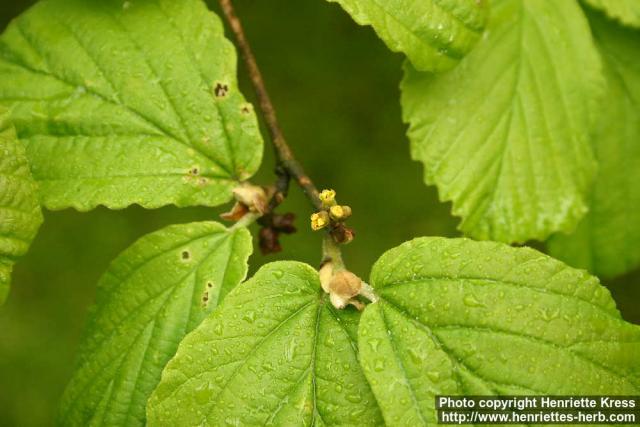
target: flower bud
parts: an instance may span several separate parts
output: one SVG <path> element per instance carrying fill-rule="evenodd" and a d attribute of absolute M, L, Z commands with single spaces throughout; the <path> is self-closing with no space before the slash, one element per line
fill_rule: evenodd
<path fill-rule="evenodd" d="M 344 298 L 336 294 L 332 293 L 329 296 L 331 302 L 334 307 L 338 309 L 344 309 L 347 305 L 349 302 L 349 298 Z"/>
<path fill-rule="evenodd" d="M 329 224 L 329 214 L 325 211 L 321 211 L 311 215 L 311 228 L 315 231 L 319 230 L 323 228 Z"/>
<path fill-rule="evenodd" d="M 329 214 L 332 219 L 336 221 L 341 221 L 346 219 L 351 216 L 352 212 L 351 208 L 348 206 L 335 205 L 329 208 Z"/>
<path fill-rule="evenodd" d="M 347 244 L 354 240 L 355 233 L 352 228 L 347 227 L 342 223 L 338 223 L 330 232 L 331 236 L 336 243 L 341 244 Z"/>
<path fill-rule="evenodd" d="M 264 188 L 259 186 L 250 184 L 246 182 L 243 182 L 237 187 L 233 189 L 233 194 L 236 200 L 248 207 L 251 212 L 256 212 L 263 214 L 267 211 L 268 205 L 268 200 L 267 193 Z"/>
<path fill-rule="evenodd" d="M 373 302 L 379 300 L 370 286 L 361 280 L 358 276 L 347 270 L 334 271 L 334 263 L 329 259 L 323 263 L 318 272 L 322 289 L 328 294 L 330 301 L 335 308 L 342 309 L 348 305 L 352 305 L 361 311 L 365 308 L 364 304 L 356 298 L 359 295 L 363 296 Z"/>
<path fill-rule="evenodd" d="M 363 281 L 356 275 L 346 270 L 342 270 L 334 274 L 331 278 L 326 290 L 324 284 L 322 288 L 329 292 L 330 300 L 333 306 L 339 309 L 343 309 L 350 304 L 355 306 L 358 310 L 362 310 L 364 308 L 364 304 L 354 298 L 361 293 L 363 285 Z"/>
<path fill-rule="evenodd" d="M 347 270 L 343 270 L 334 274 L 328 286 L 331 294 L 335 294 L 347 299 L 354 297 L 359 294 L 362 287 L 362 281 L 359 277 Z"/>

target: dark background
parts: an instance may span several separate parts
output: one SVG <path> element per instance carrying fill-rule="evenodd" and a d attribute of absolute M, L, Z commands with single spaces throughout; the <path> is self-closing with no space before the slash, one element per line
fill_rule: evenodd
<path fill-rule="evenodd" d="M 435 189 L 422 184 L 422 166 L 410 160 L 409 147 L 401 117 L 398 86 L 401 76 L 402 57 L 388 51 L 370 28 L 358 27 L 337 5 L 321 0 L 294 2 L 290 0 L 236 0 L 237 11 L 243 21 L 290 144 L 320 188 L 336 188 L 339 200 L 352 206 L 355 215 L 349 222 L 357 230 L 357 239 L 343 251 L 349 267 L 364 278 L 368 277 L 370 266 L 386 250 L 416 236 L 433 235 L 457 236 L 457 220 L 449 215 L 450 204 L 439 203 Z M 114 257 L 140 236 L 169 224 L 216 218 L 222 210 L 197 208 L 179 209 L 171 207 L 150 211 L 134 207 L 121 211 L 111 211 L 102 208 L 83 214 L 70 210 L 45 213 L 45 222 L 29 253 L 16 267 L 11 291 L 7 304 L 0 308 L 0 426 L 42 426 L 51 424 L 58 400 L 71 374 L 75 352 L 88 309 L 93 300 L 96 281 Z M 297 188 L 293 187 L 290 196 L 281 209 L 299 213 L 299 234 L 281 239 L 286 251 L 277 256 L 265 257 L 255 252 L 250 261 L 252 271 L 266 262 L 281 258 L 295 259 L 316 265 L 319 261 L 321 235 L 308 229 L 309 206 Z M 609 284 L 626 319 L 640 324 L 640 274 L 636 273 Z M 9 21 L 33 3 L 25 0 L 7 0 L 0 5 L 0 28 L 4 29 Z M 255 182 L 272 183 L 273 156 L 267 141 L 263 166 Z M 240 66 L 241 83 L 246 97 L 253 98 Z"/>

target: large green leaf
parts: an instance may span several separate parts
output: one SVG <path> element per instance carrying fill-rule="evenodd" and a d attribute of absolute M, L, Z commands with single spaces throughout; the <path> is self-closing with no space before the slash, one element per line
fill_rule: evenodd
<path fill-rule="evenodd" d="M 402 87 L 403 118 L 410 124 L 409 134 L 413 158 L 424 163 L 426 183 L 438 185 L 441 199 L 453 202 L 453 214 L 462 217 L 461 230 L 472 237 L 510 242 L 521 242 L 531 239 L 543 240 L 556 230 L 571 231 L 586 212 L 585 196 L 595 170 L 593 154 L 589 145 L 589 130 L 602 87 L 601 65 L 585 18 L 576 1 L 497 0 L 492 3 L 492 18 L 486 34 L 473 51 L 451 72 L 437 76 L 417 72 L 407 63 Z"/>
<path fill-rule="evenodd" d="M 584 2 L 593 7 L 603 11 L 608 15 L 625 25 L 632 26 L 637 28 L 640 27 L 640 1 L 636 0 L 583 0 Z"/>
<path fill-rule="evenodd" d="M 228 229 L 213 221 L 170 226 L 143 237 L 120 255 L 111 265 L 99 283 L 96 305 L 92 312 L 81 348 L 77 368 L 64 394 L 59 417 L 59 424 L 77 426 L 125 426 L 144 425 L 146 401 L 160 379 L 162 369 L 175 352 L 184 335 L 196 327 L 229 291 L 244 279 L 247 271 L 247 260 L 252 250 L 250 233 L 244 228 Z"/>
<path fill-rule="evenodd" d="M 435 406 L 435 395 L 503 395 L 526 394 L 562 395 L 617 394 L 632 395 L 640 393 L 640 327 L 625 322 L 621 319 L 607 290 L 586 272 L 573 269 L 532 249 L 510 247 L 496 242 L 476 242 L 465 239 L 419 238 L 386 252 L 372 269 L 371 281 L 381 300 L 366 307 L 359 326 L 360 360 L 388 426 L 433 425 L 437 422 Z"/>
<path fill-rule="evenodd" d="M 405 53 L 415 67 L 423 71 L 441 71 L 451 68 L 465 55 L 470 51 L 480 37 L 487 21 L 488 11 L 487 1 L 482 0 L 327 0 L 339 3 L 353 18 L 359 25 L 371 25 L 378 35 L 392 51 Z"/>
<path fill-rule="evenodd" d="M 161 382 L 149 401 L 148 410 L 149 424 L 190 426 L 213 425 L 378 425 L 382 422 L 375 400 L 358 364 L 356 338 L 359 313 L 353 309 L 337 311 L 331 305 L 320 287 L 318 273 L 307 265 L 294 262 L 275 262 L 261 268 L 254 277 L 234 290 L 219 308 L 182 342 L 174 359 L 170 361 L 163 373 Z"/>
<path fill-rule="evenodd" d="M 573 235 L 557 235 L 549 241 L 550 253 L 574 266 L 584 268 L 601 277 L 612 277 L 640 267 L 640 31 L 622 28 L 594 13 L 590 16 L 594 35 L 602 53 L 608 85 L 605 107 L 601 112 L 599 124 L 594 133 L 593 144 L 599 164 L 598 175 L 590 199 L 590 211 Z"/>
<path fill-rule="evenodd" d="M 5 302 L 9 289 L 12 269 L 16 259 L 26 253 L 42 222 L 42 216 L 37 197 L 37 189 L 24 153 L 24 148 L 18 140 L 14 129 L 9 120 L 9 116 L 6 110 L 0 108 L 0 306 Z"/>
<path fill-rule="evenodd" d="M 100 204 L 119 209 L 135 203 L 151 208 L 168 204 L 213 206 L 230 200 L 232 188 L 255 171 L 261 159 L 262 144 L 253 110 L 244 100 L 236 85 L 236 57 L 232 44 L 224 38 L 221 22 L 200 0 L 44 0 L 15 20 L 0 38 L 0 102 L 11 106 L 19 137 L 24 141 L 35 179 L 39 182 L 44 206 L 53 209 L 72 207 L 85 211 Z"/>

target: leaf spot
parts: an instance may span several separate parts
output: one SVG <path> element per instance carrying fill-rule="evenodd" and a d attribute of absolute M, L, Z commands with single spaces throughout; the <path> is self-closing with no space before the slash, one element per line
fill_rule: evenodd
<path fill-rule="evenodd" d="M 219 82 L 215 84 L 214 91 L 215 96 L 219 98 L 223 98 L 226 97 L 229 91 L 229 87 L 228 84 L 227 84 Z"/>
<path fill-rule="evenodd" d="M 209 295 L 208 291 L 205 291 L 202 296 L 202 306 L 207 308 L 209 300 Z"/>
<path fill-rule="evenodd" d="M 241 113 L 247 115 L 253 110 L 253 105 L 249 103 L 246 103 L 241 105 Z"/>

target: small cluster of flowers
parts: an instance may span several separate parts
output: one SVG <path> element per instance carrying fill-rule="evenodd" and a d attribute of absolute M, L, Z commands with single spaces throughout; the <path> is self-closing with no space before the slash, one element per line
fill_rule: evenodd
<path fill-rule="evenodd" d="M 355 236 L 354 231 L 350 228 L 345 226 L 344 221 L 350 217 L 352 213 L 351 207 L 344 205 L 339 205 L 336 200 L 336 192 L 333 190 L 324 190 L 318 195 L 322 203 L 323 209 L 311 215 L 311 228 L 315 231 L 329 227 L 329 232 L 335 242 L 341 244 L 345 244 L 351 242 Z"/>

